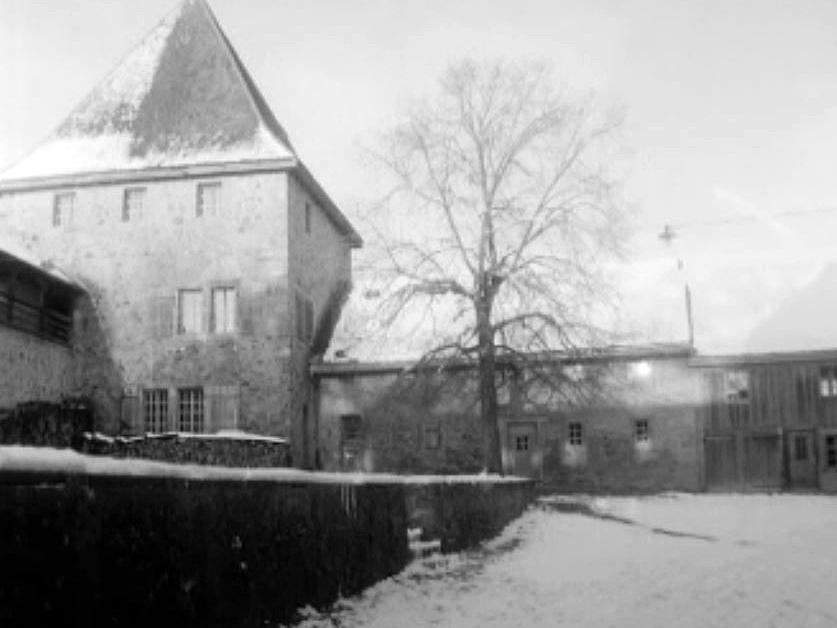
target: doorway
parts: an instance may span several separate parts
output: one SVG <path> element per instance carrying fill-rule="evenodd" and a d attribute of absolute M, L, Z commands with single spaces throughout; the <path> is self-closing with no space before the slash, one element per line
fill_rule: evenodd
<path fill-rule="evenodd" d="M 816 488 L 817 484 L 817 468 L 815 440 L 813 430 L 788 430 L 785 435 L 785 453 L 787 465 L 788 488 L 797 489 Z"/>
<path fill-rule="evenodd" d="M 514 475 L 526 477 L 540 477 L 540 467 L 541 457 L 538 442 L 537 424 L 533 421 L 508 423 L 507 434 L 508 449 L 510 454 L 511 467 L 510 471 Z"/>

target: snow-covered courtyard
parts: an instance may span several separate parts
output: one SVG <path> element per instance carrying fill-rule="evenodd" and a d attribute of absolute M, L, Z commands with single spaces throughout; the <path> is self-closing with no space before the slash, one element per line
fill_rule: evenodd
<path fill-rule="evenodd" d="M 310 611 L 299 626 L 384 627 L 415 626 L 497 627 L 565 626 L 580 627 L 635 626 L 643 627 L 794 627 L 837 626 L 837 498 L 819 495 L 670 495 L 635 498 L 545 498 L 512 524 L 498 538 L 472 552 L 416 560 L 400 574 L 373 587 L 357 597 L 341 600 L 328 615 Z"/>

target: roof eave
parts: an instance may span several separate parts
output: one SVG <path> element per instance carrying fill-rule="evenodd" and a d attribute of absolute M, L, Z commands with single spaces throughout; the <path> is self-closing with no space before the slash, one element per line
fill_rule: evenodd
<path fill-rule="evenodd" d="M 168 180 L 195 177 L 208 177 L 222 175 L 285 171 L 292 170 L 299 161 L 294 158 L 241 160 L 230 162 L 212 162 L 143 168 L 85 172 L 42 176 L 0 179 L 0 193 L 31 191 L 69 187 L 81 187 L 102 184 L 115 184 L 145 181 Z"/>
<path fill-rule="evenodd" d="M 294 169 L 300 178 L 304 186 L 320 203 L 330 218 L 346 238 L 352 248 L 361 248 L 363 245 L 363 240 L 346 217 L 323 189 L 302 161 L 298 161 Z"/>

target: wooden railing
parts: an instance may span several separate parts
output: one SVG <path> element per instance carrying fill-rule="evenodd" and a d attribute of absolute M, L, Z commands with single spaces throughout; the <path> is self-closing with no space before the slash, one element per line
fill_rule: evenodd
<path fill-rule="evenodd" d="M 0 324 L 53 341 L 65 344 L 69 342 L 72 326 L 72 321 L 71 317 L 53 310 L 33 305 L 16 299 L 7 293 L 0 292 Z"/>

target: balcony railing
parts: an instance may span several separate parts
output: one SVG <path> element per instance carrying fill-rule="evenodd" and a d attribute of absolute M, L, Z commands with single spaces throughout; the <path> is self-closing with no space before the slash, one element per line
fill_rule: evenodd
<path fill-rule="evenodd" d="M 72 326 L 72 321 L 71 317 L 51 309 L 37 306 L 15 299 L 7 293 L 0 292 L 0 324 L 56 342 L 65 344 L 69 343 Z"/>

